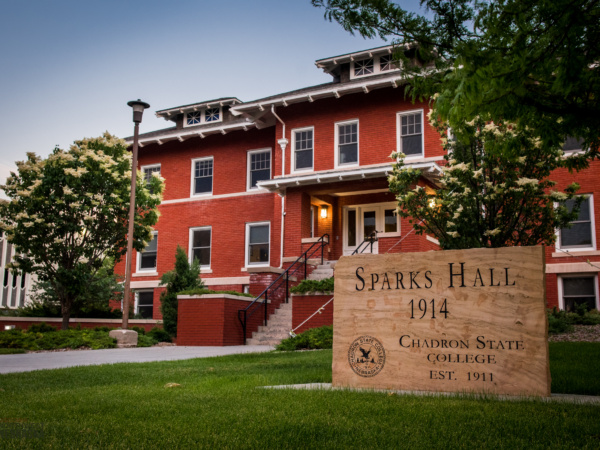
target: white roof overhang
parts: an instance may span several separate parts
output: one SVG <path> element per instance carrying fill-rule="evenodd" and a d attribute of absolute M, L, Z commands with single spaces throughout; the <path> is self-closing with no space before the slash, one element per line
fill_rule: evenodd
<path fill-rule="evenodd" d="M 315 65 L 319 68 L 323 69 L 326 73 L 330 73 L 341 64 L 357 60 L 362 60 L 366 58 L 372 58 L 374 55 L 389 54 L 393 53 L 395 46 L 393 45 L 386 46 L 358 52 L 350 53 L 328 58 L 322 59 L 315 61 Z"/>
<path fill-rule="evenodd" d="M 258 182 L 258 187 L 272 192 L 281 191 L 289 187 L 316 185 L 322 183 L 327 183 L 347 181 L 374 178 L 386 177 L 393 171 L 391 163 L 381 166 L 358 168 L 359 169 L 318 172 L 304 175 L 287 176 Z M 420 162 L 412 164 L 405 164 L 405 167 L 422 170 L 422 176 L 435 184 L 442 172 L 441 167 L 434 162 Z"/>
<path fill-rule="evenodd" d="M 239 99 L 235 98 L 227 98 L 223 99 L 215 100 L 210 101 L 176 107 L 162 110 L 156 111 L 155 115 L 158 117 L 162 117 L 166 120 L 170 120 L 176 115 L 188 112 L 197 111 L 206 108 L 210 108 L 228 106 L 242 103 Z"/>

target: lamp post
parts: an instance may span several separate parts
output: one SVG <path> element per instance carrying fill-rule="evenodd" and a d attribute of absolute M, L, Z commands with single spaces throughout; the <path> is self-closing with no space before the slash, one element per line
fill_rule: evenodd
<path fill-rule="evenodd" d="M 139 133 L 139 124 L 141 123 L 144 110 L 151 106 L 139 99 L 135 101 L 130 101 L 126 104 L 133 108 L 134 135 L 133 139 L 131 181 L 130 204 L 129 211 L 128 232 L 126 262 L 126 272 L 123 303 L 123 314 L 122 329 L 126 330 L 128 326 L 129 304 L 130 294 L 131 272 L 134 227 L 135 207 L 136 174 L 137 170 L 138 143 Z"/>

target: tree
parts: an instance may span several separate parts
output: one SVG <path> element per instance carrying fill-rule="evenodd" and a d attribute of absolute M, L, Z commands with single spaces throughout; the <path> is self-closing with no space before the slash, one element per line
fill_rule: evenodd
<path fill-rule="evenodd" d="M 177 294 L 185 290 L 203 288 L 204 284 L 200 278 L 200 268 L 198 260 L 196 258 L 191 265 L 184 250 L 178 244 L 176 252 L 176 258 L 174 270 L 164 273 L 161 279 L 160 285 L 166 285 L 166 290 L 162 292 L 160 297 L 161 305 L 161 311 L 163 318 L 163 328 L 172 336 L 176 336 L 177 332 L 178 301 Z"/>
<path fill-rule="evenodd" d="M 313 5 L 325 8 L 325 17 L 341 24 L 345 30 L 370 38 L 377 36 L 391 40 L 397 45 L 395 55 L 401 65 L 411 98 L 427 98 L 439 94 L 433 106 L 434 113 L 453 127 L 460 126 L 478 115 L 492 120 L 518 122 L 534 130 L 546 147 L 560 146 L 570 136 L 581 138 L 590 158 L 597 157 L 600 140 L 600 45 L 600 0 L 421 0 L 425 15 L 412 13 L 391 0 L 311 0 Z"/>
<path fill-rule="evenodd" d="M 422 171 L 405 166 L 403 154 L 393 153 L 392 157 L 398 159 L 389 178 L 390 190 L 396 194 L 399 205 L 398 214 L 413 221 L 413 226 L 418 234 L 427 233 L 437 238 L 442 249 L 449 249 L 549 244 L 554 242 L 556 229 L 568 226 L 576 217 L 582 197 L 573 200 L 574 207 L 570 209 L 566 206 L 567 200 L 572 200 L 579 186 L 575 183 L 567 187 L 564 192 L 553 189 L 556 183 L 548 178 L 554 170 L 569 165 L 569 158 L 563 158 L 563 152 L 556 147 L 544 148 L 543 142 L 529 129 L 524 129 L 515 124 L 487 122 L 478 118 L 453 131 L 455 139 L 442 139 L 448 156 L 438 186 L 429 186 L 420 181 Z M 447 132 L 445 124 L 432 121 L 442 136 Z M 580 158 L 575 154 L 570 158 Z"/>
<path fill-rule="evenodd" d="M 15 247 L 16 255 L 11 266 L 12 270 L 23 273 L 35 273 L 40 281 L 49 284 L 61 304 L 62 329 L 67 329 L 73 305 L 85 296 L 102 275 L 101 269 L 106 257 L 118 261 L 126 252 L 127 226 L 131 172 L 131 156 L 124 141 L 106 133 L 101 137 L 76 141 L 67 152 L 56 147 L 47 160 L 28 152 L 26 161 L 17 163 L 18 172 L 11 174 L 3 188 L 10 201 L 0 205 L 1 228 Z M 150 180 L 151 193 L 143 177 L 138 177 L 134 234 L 134 248 L 141 252 L 151 237 L 151 228 L 157 221 L 163 186 L 162 180 L 156 177 Z"/>

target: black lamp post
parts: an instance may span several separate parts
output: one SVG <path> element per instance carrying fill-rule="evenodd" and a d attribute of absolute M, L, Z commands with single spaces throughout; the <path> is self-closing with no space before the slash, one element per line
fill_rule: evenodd
<path fill-rule="evenodd" d="M 129 307 L 132 259 L 135 207 L 135 198 L 136 180 L 137 164 L 138 148 L 139 124 L 141 123 L 144 110 L 150 107 L 150 105 L 138 99 L 127 103 L 133 110 L 134 134 L 132 156 L 132 168 L 130 202 L 128 228 L 128 234 L 126 260 L 126 274 L 124 290 L 123 307 L 123 314 L 122 329 L 127 329 L 128 325 Z"/>

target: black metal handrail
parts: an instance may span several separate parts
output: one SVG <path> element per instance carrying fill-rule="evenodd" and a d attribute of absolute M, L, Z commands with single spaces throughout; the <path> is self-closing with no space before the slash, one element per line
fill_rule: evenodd
<path fill-rule="evenodd" d="M 246 341 L 246 335 L 248 319 L 257 311 L 261 309 L 260 306 L 264 304 L 264 325 L 267 325 L 268 317 L 268 306 L 269 292 L 271 297 L 276 290 L 285 285 L 285 303 L 289 302 L 289 278 L 299 270 L 303 269 L 304 280 L 307 276 L 307 260 L 320 250 L 321 266 L 323 263 L 323 254 L 324 248 L 329 242 L 329 234 L 324 234 L 315 242 L 265 289 L 245 308 L 238 310 L 238 318 L 242 326 L 245 345 Z"/>
<path fill-rule="evenodd" d="M 378 239 L 377 235 L 378 231 L 374 230 L 373 232 L 369 234 L 353 252 L 351 255 L 359 254 L 360 253 L 364 253 L 365 250 L 370 247 L 370 251 L 372 254 L 373 250 L 373 246 L 374 242 L 378 241 Z"/>

